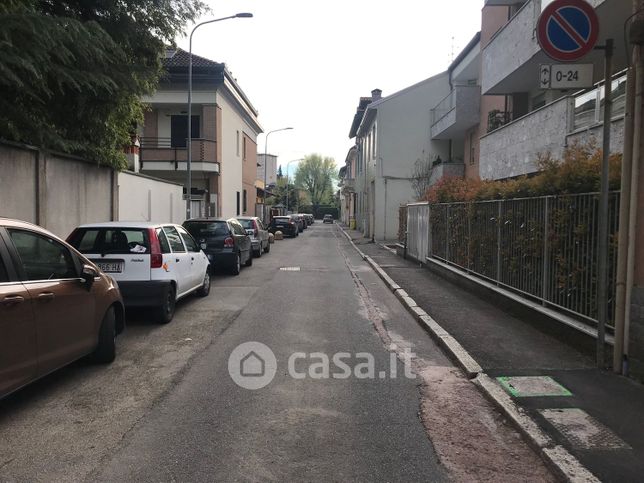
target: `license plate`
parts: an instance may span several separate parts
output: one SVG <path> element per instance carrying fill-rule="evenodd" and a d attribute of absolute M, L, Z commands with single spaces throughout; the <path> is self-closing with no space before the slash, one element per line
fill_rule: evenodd
<path fill-rule="evenodd" d="M 101 270 L 106 273 L 121 273 L 123 270 L 123 262 L 118 261 L 116 262 L 96 262 L 96 264 Z"/>

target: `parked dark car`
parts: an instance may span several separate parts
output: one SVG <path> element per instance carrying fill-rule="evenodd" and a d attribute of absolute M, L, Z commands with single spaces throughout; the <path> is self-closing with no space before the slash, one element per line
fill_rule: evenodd
<path fill-rule="evenodd" d="M 227 219 L 219 218 L 200 218 L 185 221 L 183 225 L 197 242 L 206 254 L 214 270 L 226 270 L 235 275 L 239 275 L 242 265 L 251 266 L 253 262 L 251 238 L 236 218 Z"/>
<path fill-rule="evenodd" d="M 124 329 L 124 307 L 117 283 L 99 270 L 97 266 L 53 234 L 33 224 L 0 217 L 0 398 L 84 356 L 91 355 L 96 362 L 109 363 L 115 359 L 115 336 Z"/>
<path fill-rule="evenodd" d="M 293 237 L 299 236 L 299 230 L 297 222 L 290 216 L 277 216 L 272 219 L 270 224 L 268 228 L 269 232 L 275 234 L 275 232 L 280 231 L 282 232 L 284 236 Z"/>
<path fill-rule="evenodd" d="M 330 214 L 325 214 L 323 219 L 323 223 L 334 223 L 334 220 L 332 215 Z"/>

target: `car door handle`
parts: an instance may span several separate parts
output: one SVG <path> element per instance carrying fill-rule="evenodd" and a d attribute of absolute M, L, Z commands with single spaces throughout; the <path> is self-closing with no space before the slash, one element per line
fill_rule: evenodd
<path fill-rule="evenodd" d="M 11 295 L 6 297 L 1 301 L 2 305 L 6 306 L 10 306 L 22 303 L 24 302 L 24 297 L 16 295 Z"/>
<path fill-rule="evenodd" d="M 176 258 L 175 260 L 178 264 L 180 262 L 180 258 Z"/>
<path fill-rule="evenodd" d="M 42 302 L 53 300 L 55 297 L 54 293 L 50 292 L 45 292 L 38 294 L 37 299 Z"/>
<path fill-rule="evenodd" d="M 196 259 L 193 257 L 191 257 L 191 260 L 193 261 Z"/>

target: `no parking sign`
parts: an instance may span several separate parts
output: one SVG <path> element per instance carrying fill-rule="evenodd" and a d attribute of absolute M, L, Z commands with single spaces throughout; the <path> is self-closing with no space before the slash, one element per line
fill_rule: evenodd
<path fill-rule="evenodd" d="M 599 33 L 599 22 L 594 8 L 584 0 L 556 0 L 545 8 L 538 20 L 537 33 L 539 45 L 548 56 L 559 62 L 568 62 L 578 60 L 593 49 L 597 41 Z"/>

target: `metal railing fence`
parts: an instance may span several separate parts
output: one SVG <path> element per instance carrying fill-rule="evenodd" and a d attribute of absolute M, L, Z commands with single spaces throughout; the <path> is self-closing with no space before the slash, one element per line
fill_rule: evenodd
<path fill-rule="evenodd" d="M 597 239 L 599 194 L 594 193 L 474 202 L 428 204 L 420 203 L 408 205 L 407 218 L 407 254 L 423 262 L 428 257 L 433 257 L 461 268 L 545 305 L 565 310 L 590 321 L 596 321 L 597 281 Z M 609 313 L 612 319 L 614 304 L 619 203 L 619 192 L 611 192 L 609 203 Z"/>

